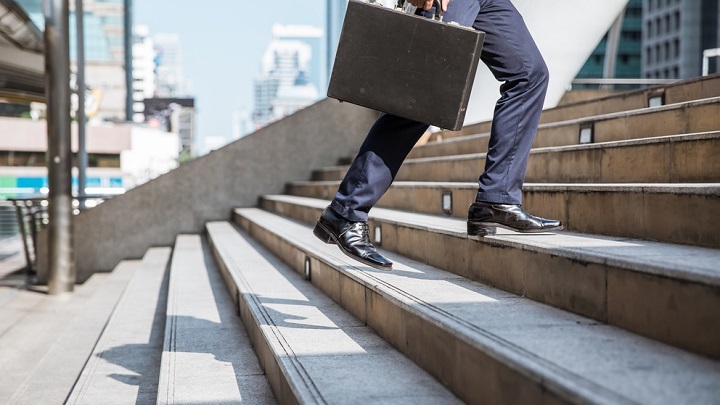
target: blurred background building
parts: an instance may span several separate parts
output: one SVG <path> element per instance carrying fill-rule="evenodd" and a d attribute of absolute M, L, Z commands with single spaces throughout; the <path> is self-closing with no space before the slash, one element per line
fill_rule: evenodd
<path fill-rule="evenodd" d="M 158 35 L 160 50 L 151 36 L 149 26 L 133 27 L 132 48 L 132 82 L 129 89 L 125 77 L 124 9 L 123 0 L 84 0 L 85 71 L 86 81 L 87 151 L 89 159 L 86 187 L 86 194 L 118 194 L 152 179 L 177 167 L 179 161 L 192 156 L 194 136 L 194 100 L 186 95 L 177 35 Z M 47 169 L 47 125 L 45 121 L 42 47 L 29 42 L 4 48 L 0 42 L 0 58 L 20 62 L 16 75 L 24 76 L 22 87 L 14 88 L 6 82 L 0 87 L 0 199 L 46 194 L 48 182 Z M 3 0 L 3 4 L 15 4 L 15 13 L 24 20 L 27 32 L 41 45 L 44 20 L 41 0 Z M 75 76 L 77 69 L 77 23 L 74 2 L 70 2 L 70 28 L 71 88 L 77 91 Z M 133 123 L 126 122 L 126 95 L 132 93 Z M 77 122 L 73 122 L 73 152 L 78 150 Z M 78 192 L 78 173 L 75 160 L 73 172 L 73 191 Z M 36 70 L 35 88 L 30 87 L 27 75 Z M 78 110 L 77 96 L 73 94 L 73 109 Z M 153 107 L 151 115 L 146 112 L 146 103 Z M 2 98 L 3 90 L 13 92 L 8 97 Z M 11 72 L 5 68 L 0 74 L 7 77 Z M 179 101 L 167 99 L 179 95 L 184 97 Z M 159 100 L 155 98 L 161 94 L 167 97 Z"/>
<path fill-rule="evenodd" d="M 252 118 L 256 128 L 261 128 L 272 122 L 310 105 L 320 99 L 322 90 L 326 88 L 326 72 L 322 58 L 322 29 L 310 26 L 285 26 L 277 24 L 273 26 L 273 37 L 264 54 L 261 63 L 261 72 L 255 81 L 255 104 Z"/>
<path fill-rule="evenodd" d="M 705 50 L 720 48 L 720 27 L 718 23 L 720 16 L 720 0 L 685 1 L 677 0 L 668 1 L 652 0 L 645 0 L 643 23 L 643 59 L 642 76 L 646 78 L 661 78 L 682 79 L 700 76 L 702 72 L 702 55 Z M 717 60 L 710 60 L 709 73 L 718 73 Z"/>

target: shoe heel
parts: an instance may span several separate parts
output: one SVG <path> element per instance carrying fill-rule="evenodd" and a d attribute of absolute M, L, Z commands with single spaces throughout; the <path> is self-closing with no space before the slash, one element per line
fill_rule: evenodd
<path fill-rule="evenodd" d="M 322 241 L 327 244 L 334 244 L 334 241 L 328 232 L 327 232 L 317 223 L 314 228 L 313 233 L 316 237 Z"/>
<path fill-rule="evenodd" d="M 496 226 L 467 222 L 467 233 L 469 237 L 479 237 L 492 236 L 496 235 L 497 226 Z"/>

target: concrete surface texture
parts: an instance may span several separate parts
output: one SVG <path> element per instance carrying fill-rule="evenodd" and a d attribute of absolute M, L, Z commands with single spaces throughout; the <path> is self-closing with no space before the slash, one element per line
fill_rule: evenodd
<path fill-rule="evenodd" d="M 179 235 L 175 244 L 170 274 L 170 281 L 165 318 L 164 344 L 158 391 L 157 404 L 190 404 L 213 403 L 272 404 L 276 402 L 235 309 L 233 301 L 213 260 L 208 246 L 200 235 Z"/>
<path fill-rule="evenodd" d="M 170 248 L 155 248 L 148 250 L 133 277 L 126 288 L 76 383 L 68 399 L 67 404 L 83 404 L 154 403 L 157 396 L 160 357 L 162 352 L 163 331 L 167 289 L 167 266 L 170 255 Z"/>
<path fill-rule="evenodd" d="M 281 192 L 286 181 L 308 179 L 312 168 L 335 164 L 338 157 L 354 154 L 378 113 L 332 100 L 324 100 L 221 149 L 188 163 L 173 171 L 81 214 L 75 218 L 74 235 L 78 280 L 83 281 L 96 271 L 109 271 L 122 260 L 140 258 L 150 246 L 171 246 L 179 233 L 199 233 L 206 221 L 227 219 L 234 207 L 255 205 L 260 194 Z M 39 276 L 41 281 L 46 279 L 46 264 L 42 259 L 39 263 Z M 41 233 L 38 239 L 44 242 L 45 233 Z M 38 246 L 41 253 L 45 251 L 45 246 Z"/>
<path fill-rule="evenodd" d="M 541 387 L 557 399 L 590 403 L 666 403 L 714 401 L 719 394 L 720 363 L 635 335 L 616 327 L 598 324 L 595 320 L 572 314 L 461 277 L 389 252 L 382 252 L 397 264 L 392 272 L 377 271 L 347 258 L 336 247 L 323 244 L 313 236 L 309 227 L 257 209 L 238 210 L 244 219 L 242 227 L 300 273 L 304 269 L 303 256 L 311 257 L 311 282 L 321 288 L 325 294 L 339 301 L 391 343 L 455 391 L 468 394 L 462 399 L 475 403 L 492 397 L 494 403 L 513 403 L 512 398 L 536 402 L 538 397 L 530 392 Z M 515 378 L 505 381 L 481 377 L 503 373 L 502 366 L 516 369 Z M 500 364 L 480 361 L 476 351 L 495 358 Z M 470 381 L 488 385 L 499 384 L 494 388 L 476 388 Z M 354 288 L 365 289 L 365 294 L 346 294 Z"/>
<path fill-rule="evenodd" d="M 378 208 L 374 208 L 370 217 L 372 236 L 379 227 L 382 240 L 378 245 L 402 255 L 493 286 L 598 320 L 627 328 L 634 332 L 716 358 L 720 358 L 718 343 L 720 330 L 712 320 L 717 318 L 720 278 L 720 250 L 688 246 L 664 244 L 642 240 L 562 232 L 547 234 L 519 234 L 498 229 L 498 235 L 476 241 L 467 238 L 465 220 Z M 267 196 L 261 202 L 261 208 L 311 224 L 316 221 L 328 201 L 289 196 Z M 237 210 L 236 221 L 242 221 L 243 213 Z"/>
<path fill-rule="evenodd" d="M 255 338 L 254 344 L 280 403 L 345 403 L 352 404 L 385 403 L 450 404 L 461 402 L 440 384 L 370 330 L 363 322 L 347 312 L 256 243 L 250 241 L 227 222 L 208 223 L 207 230 L 221 267 L 231 274 L 240 299 L 241 314 L 250 334 Z M 281 389 L 288 384 L 289 390 Z"/>
<path fill-rule="evenodd" d="M 3 329 L 0 336 L 0 404 L 59 404 L 65 401 L 90 355 L 127 284 L 140 265 L 136 262 L 122 262 L 112 274 L 99 274 L 92 277 L 84 284 L 78 287 L 71 296 L 50 296 L 37 292 L 14 290 L 3 295 L 5 299 L 0 310 L 0 325 Z"/>

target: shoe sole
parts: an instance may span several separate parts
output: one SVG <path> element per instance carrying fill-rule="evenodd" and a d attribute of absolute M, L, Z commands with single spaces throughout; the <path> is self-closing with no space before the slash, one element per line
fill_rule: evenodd
<path fill-rule="evenodd" d="M 352 259 L 379 270 L 388 271 L 392 271 L 392 263 L 388 266 L 382 266 L 371 262 L 360 257 L 354 255 L 349 252 L 341 245 L 333 234 L 323 225 L 318 221 L 315 226 L 313 230 L 313 234 L 319 239 L 323 242 L 327 244 L 333 244 L 337 245 L 341 252 Z"/>
<path fill-rule="evenodd" d="M 496 230 L 498 227 L 520 233 L 542 233 L 554 231 L 558 231 L 563 229 L 563 225 L 550 228 L 538 229 L 525 230 L 513 228 L 499 223 L 477 222 L 473 222 L 467 221 L 467 233 L 469 238 L 478 239 L 487 236 L 492 236 L 496 235 Z"/>

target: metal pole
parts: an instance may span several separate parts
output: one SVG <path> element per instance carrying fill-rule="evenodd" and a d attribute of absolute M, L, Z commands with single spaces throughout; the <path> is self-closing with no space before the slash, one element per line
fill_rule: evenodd
<path fill-rule="evenodd" d="M 76 0 L 77 45 L 77 75 L 78 97 L 78 111 L 77 115 L 78 125 L 78 191 L 79 209 L 85 209 L 85 201 L 86 175 L 88 164 L 88 158 L 86 144 L 86 126 L 85 103 L 85 93 L 86 89 L 85 78 L 84 26 L 84 0 Z"/>
<path fill-rule="evenodd" d="M 124 39 L 125 49 L 126 91 L 126 121 L 131 122 L 133 121 L 133 69 L 132 50 L 133 46 L 132 35 L 132 0 L 124 0 Z"/>
<path fill-rule="evenodd" d="M 60 294 L 72 292 L 76 278 L 72 257 L 72 195 L 71 185 L 72 173 L 70 125 L 70 93 L 69 28 L 69 13 L 68 0 L 46 0 L 44 4 L 45 24 L 45 65 L 48 141 L 48 170 L 49 182 L 48 205 L 49 225 L 48 229 L 49 273 L 49 294 Z"/>

